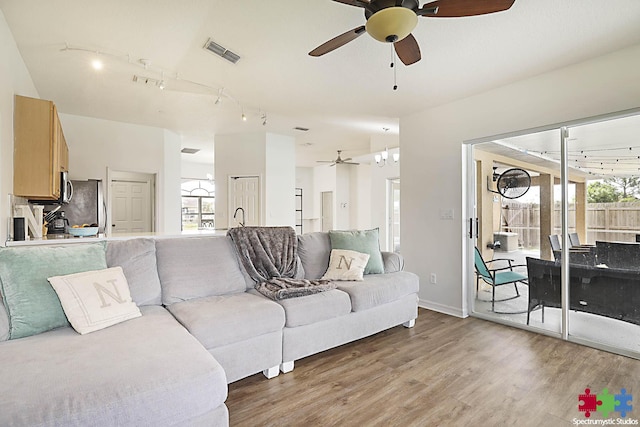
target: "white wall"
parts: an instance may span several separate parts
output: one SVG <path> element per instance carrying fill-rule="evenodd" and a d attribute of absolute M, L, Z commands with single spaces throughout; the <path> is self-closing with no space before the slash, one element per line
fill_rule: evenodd
<path fill-rule="evenodd" d="M 330 191 L 334 193 L 334 205 L 333 207 L 334 229 L 336 228 L 335 224 L 336 210 L 336 197 L 335 193 L 336 189 L 336 173 L 334 168 L 327 165 L 313 167 L 313 179 L 314 185 L 313 204 L 314 210 L 313 217 L 318 218 L 314 223 L 314 229 L 309 231 L 322 231 L 322 192 L 328 192 Z"/>
<path fill-rule="evenodd" d="M 216 222 L 216 228 L 228 228 L 228 193 L 229 177 L 238 175 L 259 176 L 264 181 L 265 158 L 266 154 L 264 149 L 265 139 L 265 133 L 249 133 L 243 134 L 216 135 L 214 147 L 216 194 L 215 202 Z M 264 192 L 261 197 L 264 201 Z M 264 212 L 260 215 L 264 218 Z"/>
<path fill-rule="evenodd" d="M 11 209 L 8 195 L 13 192 L 13 116 L 14 94 L 40 98 L 16 45 L 5 19 L 4 15 L 0 9 L 0 145 L 0 244 L 4 244 L 8 235 Z"/>
<path fill-rule="evenodd" d="M 267 133 L 266 138 L 266 146 L 265 201 L 266 209 L 265 226 L 288 226 L 295 227 L 295 140 L 291 137 Z"/>
<path fill-rule="evenodd" d="M 400 119 L 402 158 L 401 192 L 402 250 L 406 260 L 406 269 L 420 275 L 420 297 L 422 305 L 453 314 L 465 316 L 467 311 L 463 289 L 463 245 L 466 223 L 463 214 L 463 141 L 624 110 L 640 106 L 640 81 L 638 77 L 640 66 L 640 44 L 626 49 L 503 87 L 472 97 L 425 111 Z M 438 211 L 443 208 L 454 208 L 455 221 L 440 220 Z M 430 272 L 437 273 L 438 285 L 431 285 L 428 279 Z"/>
<path fill-rule="evenodd" d="M 163 169 L 159 175 L 160 185 L 158 190 L 159 198 L 157 205 L 161 207 L 158 211 L 158 222 L 160 225 L 160 230 L 170 234 L 179 234 L 181 231 L 181 164 L 180 160 L 181 141 L 181 137 L 177 134 L 164 129 L 163 156 Z"/>
<path fill-rule="evenodd" d="M 334 222 L 334 228 L 338 230 L 347 230 L 351 228 L 350 223 L 351 197 L 351 186 L 350 182 L 352 166 L 343 164 L 336 164 L 333 168 L 336 174 L 334 196 L 335 209 Z"/>
<path fill-rule="evenodd" d="M 180 136 L 163 129 L 66 114 L 59 115 L 69 148 L 69 174 L 72 179 L 100 179 L 107 183 L 107 168 L 114 171 L 156 174 L 156 226 L 158 232 L 180 233 Z"/>
<path fill-rule="evenodd" d="M 294 139 L 289 137 L 261 132 L 253 133 L 216 135 L 214 147 L 216 194 L 215 208 L 217 228 L 228 228 L 228 182 L 230 176 L 260 176 L 262 192 L 261 191 L 262 206 L 261 213 L 262 225 L 295 225 L 295 156 Z"/>
<path fill-rule="evenodd" d="M 372 211 L 371 207 L 372 195 L 372 185 L 371 166 L 367 164 L 361 164 L 359 165 L 353 165 L 349 168 L 351 173 L 350 180 L 350 196 L 351 204 L 349 209 L 350 217 L 349 229 L 371 229 Z"/>
<path fill-rule="evenodd" d="M 199 163 L 182 160 L 181 163 L 181 178 L 188 179 L 207 180 L 207 174 L 214 175 L 214 167 L 213 163 L 209 164 L 205 163 Z"/>

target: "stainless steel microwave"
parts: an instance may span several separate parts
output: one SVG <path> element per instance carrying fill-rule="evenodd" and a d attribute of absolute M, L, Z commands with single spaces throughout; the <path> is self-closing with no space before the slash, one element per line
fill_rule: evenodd
<path fill-rule="evenodd" d="M 70 202 L 73 196 L 73 186 L 71 181 L 68 176 L 68 172 L 64 171 L 60 173 L 61 175 L 60 196 L 59 203 L 66 204 Z"/>
<path fill-rule="evenodd" d="M 73 196 L 73 186 L 71 181 L 68 176 L 68 172 L 62 171 L 60 174 L 60 197 L 56 200 L 44 200 L 30 199 L 29 201 L 30 203 L 47 205 L 52 204 L 66 204 L 70 202 Z"/>

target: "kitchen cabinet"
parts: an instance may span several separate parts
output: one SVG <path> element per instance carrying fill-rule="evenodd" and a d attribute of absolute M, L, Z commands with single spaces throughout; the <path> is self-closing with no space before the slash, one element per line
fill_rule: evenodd
<path fill-rule="evenodd" d="M 16 95 L 14 109 L 14 195 L 25 197 L 30 199 L 49 200 L 57 200 L 60 196 L 60 171 L 68 171 L 68 149 L 56 108 L 52 101 L 30 98 Z"/>

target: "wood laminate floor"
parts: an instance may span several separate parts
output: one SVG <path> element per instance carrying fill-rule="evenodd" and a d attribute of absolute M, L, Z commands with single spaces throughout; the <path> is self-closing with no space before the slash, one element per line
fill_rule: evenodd
<path fill-rule="evenodd" d="M 625 387 L 629 395 L 636 393 L 634 409 L 625 415 L 627 419 L 640 419 L 640 361 L 474 318 L 462 319 L 421 309 L 415 327 L 410 330 L 400 326 L 364 339 L 296 361 L 294 371 L 268 380 L 260 374 L 230 384 L 227 402 L 231 426 L 539 426 L 575 426 L 573 420 L 587 420 L 578 410 L 578 396 L 587 388 L 600 394 L 606 387 L 612 395 Z M 591 420 L 603 419 L 602 413 L 591 414 Z M 621 415 L 616 411 L 606 418 L 617 419 Z"/>

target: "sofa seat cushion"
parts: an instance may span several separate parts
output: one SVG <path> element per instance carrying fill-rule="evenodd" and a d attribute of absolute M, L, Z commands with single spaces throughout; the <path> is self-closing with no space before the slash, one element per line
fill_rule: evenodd
<path fill-rule="evenodd" d="M 164 309 L 158 306 L 141 307 L 141 317 L 86 335 L 80 335 L 68 327 L 17 340 L 0 343 L 0 376 L 3 390 L 0 402 L 0 425 L 59 426 L 156 426 L 181 425 L 187 420 L 213 411 L 226 401 L 227 389 L 225 373 L 217 361 Z"/>
<path fill-rule="evenodd" d="M 168 307 L 169 311 L 200 341 L 205 348 L 210 349 L 242 341 L 276 331 L 281 331 L 285 323 L 285 314 L 283 308 L 275 302 L 254 294 L 244 292 L 233 294 L 201 298 L 174 304 Z"/>
<path fill-rule="evenodd" d="M 352 309 L 354 312 L 366 310 L 381 305 L 398 300 L 409 294 L 418 293 L 419 289 L 419 280 L 417 275 L 409 272 L 400 271 L 400 272 L 381 274 L 365 275 L 363 282 L 337 282 L 338 289 L 343 291 L 350 295 Z"/>
<path fill-rule="evenodd" d="M 339 290 L 335 289 L 311 295 L 280 300 L 277 302 L 284 308 L 286 315 L 286 327 L 297 327 L 315 323 L 349 314 L 351 311 L 351 301 L 348 294 Z"/>

